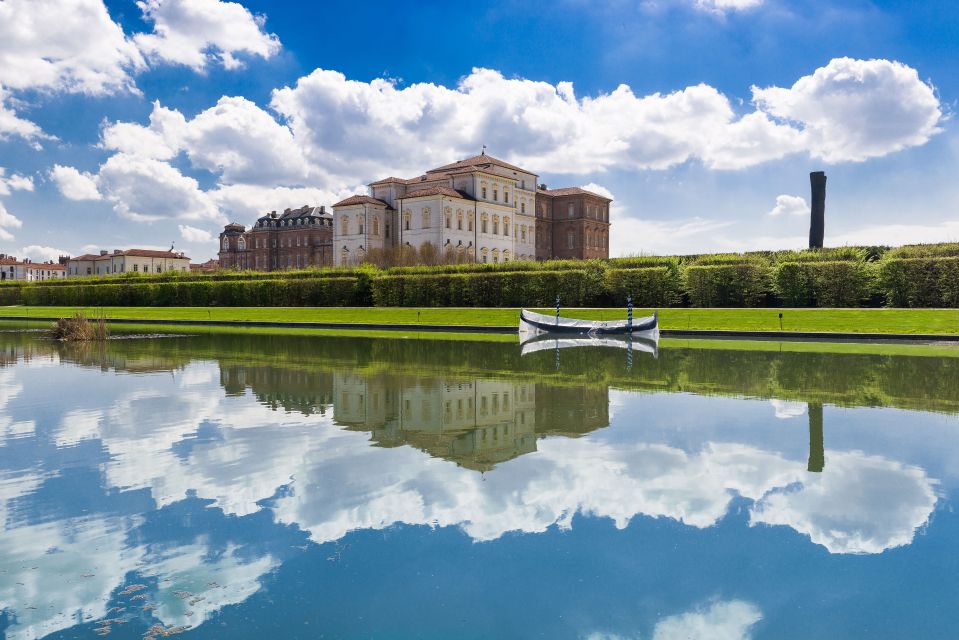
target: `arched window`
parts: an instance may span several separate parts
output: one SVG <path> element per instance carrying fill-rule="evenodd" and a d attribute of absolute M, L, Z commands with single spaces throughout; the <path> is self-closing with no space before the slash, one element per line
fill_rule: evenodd
<path fill-rule="evenodd" d="M 230 244 L 229 237 L 225 236 L 222 241 L 222 246 L 223 250 L 229 250 L 230 248 Z"/>
<path fill-rule="evenodd" d="M 492 227 L 494 235 L 498 235 L 499 231 L 499 216 L 494 214 L 493 219 L 493 227 Z"/>
<path fill-rule="evenodd" d="M 408 231 L 411 229 L 411 214 L 407 213 L 405 214 L 404 215 L 404 229 Z"/>
<path fill-rule="evenodd" d="M 494 249 L 492 252 L 492 259 L 493 263 L 498 263 L 499 259 L 500 253 L 498 249 Z"/>
<path fill-rule="evenodd" d="M 509 250 L 504 250 L 503 255 L 503 261 L 507 263 L 510 259 L 510 254 Z"/>
<path fill-rule="evenodd" d="M 488 250 L 485 246 L 481 250 L 481 258 L 483 263 L 487 263 L 488 261 Z"/>
<path fill-rule="evenodd" d="M 246 248 L 246 242 L 244 237 L 240 236 L 237 241 L 237 246 L 238 250 L 245 250 Z"/>
<path fill-rule="evenodd" d="M 457 210 L 457 230 L 463 231 L 463 211 L 461 210 Z"/>
<path fill-rule="evenodd" d="M 468 231 L 471 232 L 474 230 L 474 214 L 469 212 L 468 217 Z"/>

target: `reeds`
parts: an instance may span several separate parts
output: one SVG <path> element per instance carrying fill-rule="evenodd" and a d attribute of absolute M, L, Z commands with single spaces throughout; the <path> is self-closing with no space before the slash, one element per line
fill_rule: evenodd
<path fill-rule="evenodd" d="M 109 331 L 104 316 L 90 320 L 81 312 L 77 312 L 72 318 L 59 318 L 49 332 L 49 337 L 56 340 L 74 342 L 102 341 L 108 339 Z"/>

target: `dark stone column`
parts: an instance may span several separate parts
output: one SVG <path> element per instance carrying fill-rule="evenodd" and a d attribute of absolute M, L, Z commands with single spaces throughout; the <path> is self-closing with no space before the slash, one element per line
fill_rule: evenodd
<path fill-rule="evenodd" d="M 809 248 L 822 248 L 824 241 L 824 221 L 826 186 L 826 177 L 825 173 L 820 171 L 810 173 L 811 193 L 811 219 L 809 239 Z"/>
<path fill-rule="evenodd" d="M 824 448 L 823 425 L 823 407 L 821 403 L 808 403 L 808 410 L 809 436 L 809 453 L 807 465 L 807 471 L 812 472 L 822 472 L 824 467 Z"/>

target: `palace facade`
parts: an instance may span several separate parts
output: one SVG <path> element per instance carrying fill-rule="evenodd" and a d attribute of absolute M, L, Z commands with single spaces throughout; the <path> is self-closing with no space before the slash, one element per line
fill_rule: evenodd
<path fill-rule="evenodd" d="M 66 262 L 66 277 L 99 276 L 126 273 L 148 273 L 157 274 L 170 271 L 188 271 L 190 259 L 181 252 L 174 252 L 171 247 L 170 251 L 139 249 L 115 250 L 111 252 L 102 249 L 98 254 L 87 254 L 71 258 Z"/>
<path fill-rule="evenodd" d="M 484 154 L 429 170 L 424 175 L 411 179 L 391 177 L 371 183 L 368 194 L 352 196 L 333 205 L 333 261 L 337 266 L 361 263 L 368 251 L 409 246 L 418 249 L 429 242 L 439 251 L 479 262 L 565 258 L 608 258 L 609 210 L 610 198 L 578 188 L 549 189 L 537 184 L 538 174 Z"/>
<path fill-rule="evenodd" d="M 235 222 L 227 225 L 220 235 L 219 269 L 245 269 L 265 271 L 332 265 L 333 227 L 333 216 L 325 211 L 325 207 L 304 206 L 298 209 L 286 209 L 281 215 L 274 211 L 259 218 L 248 231 L 245 226 Z"/>

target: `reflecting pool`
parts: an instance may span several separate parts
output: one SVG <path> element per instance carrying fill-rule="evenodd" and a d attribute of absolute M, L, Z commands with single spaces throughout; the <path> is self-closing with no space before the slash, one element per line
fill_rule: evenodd
<path fill-rule="evenodd" d="M 954 638 L 959 620 L 959 520 L 952 502 L 959 476 L 959 357 L 954 354 L 873 355 L 775 344 L 664 342 L 656 353 L 598 348 L 546 350 L 521 355 L 519 344 L 503 342 L 383 339 L 234 333 L 115 339 L 104 344 L 64 345 L 9 327 L 0 332 L 0 628 L 6 638 L 515 638 Z"/>

